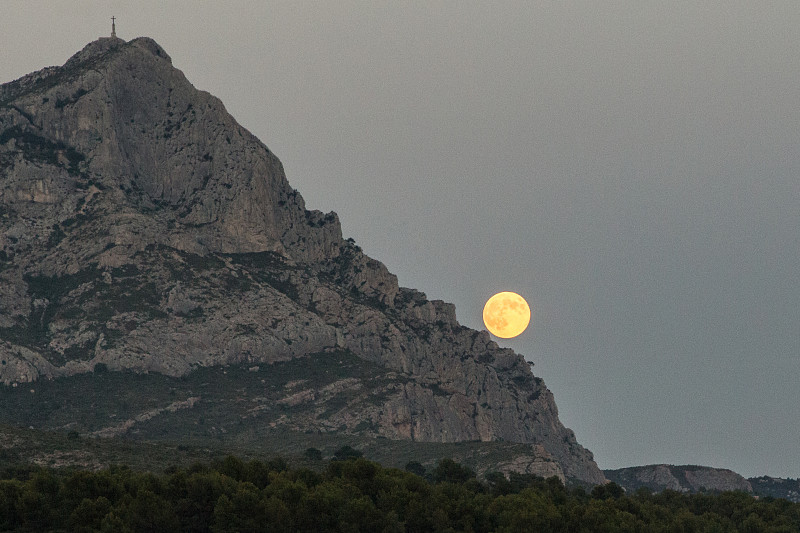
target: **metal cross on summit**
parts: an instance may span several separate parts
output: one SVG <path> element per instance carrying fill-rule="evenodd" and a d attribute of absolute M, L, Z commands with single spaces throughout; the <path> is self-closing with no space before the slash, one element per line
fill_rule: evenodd
<path fill-rule="evenodd" d="M 111 38 L 116 38 L 115 25 L 115 16 L 113 16 L 111 17 L 112 23 L 112 27 Z"/>

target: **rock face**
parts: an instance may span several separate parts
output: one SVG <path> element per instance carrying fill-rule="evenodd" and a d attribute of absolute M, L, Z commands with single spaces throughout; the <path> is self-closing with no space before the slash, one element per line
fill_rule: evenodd
<path fill-rule="evenodd" d="M 741 491 L 753 493 L 753 488 L 748 480 L 731 470 L 699 466 L 677 466 L 660 464 L 603 471 L 607 478 L 631 492 L 643 487 L 658 492 L 665 490 L 671 490 L 679 492 L 690 493 L 705 491 Z"/>
<path fill-rule="evenodd" d="M 379 385 L 354 382 L 339 383 L 342 390 L 297 390 L 286 402 L 318 401 L 361 388 L 344 409 L 304 423 L 309 429 L 353 432 L 420 441 L 504 440 L 532 444 L 530 460 L 555 461 L 567 477 L 595 483 L 605 480 L 589 452 L 578 444 L 573 433 L 560 423 L 553 396 L 520 355 L 497 346 L 487 334 L 458 325 L 453 304 L 428 300 L 421 292 L 401 287 L 383 264 L 366 256 L 352 240 L 343 240 L 337 214 L 306 210 L 301 196 L 287 182 L 280 161 L 259 140 L 235 122 L 218 99 L 193 87 L 154 40 L 107 38 L 90 43 L 63 66 L 46 68 L 0 87 L 0 382 L 9 385 L 88 372 L 101 363 L 109 369 L 183 376 L 199 366 L 272 363 L 323 352 L 346 351 L 385 368 L 386 378 Z"/>

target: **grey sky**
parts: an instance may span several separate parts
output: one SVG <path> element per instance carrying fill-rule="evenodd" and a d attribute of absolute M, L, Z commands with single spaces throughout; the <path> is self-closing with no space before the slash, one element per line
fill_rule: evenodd
<path fill-rule="evenodd" d="M 532 326 L 519 339 L 500 342 L 526 355 L 554 393 L 562 418 L 604 469 L 651 463 L 701 464 L 732 469 L 744 475 L 800 476 L 800 131 L 800 2 L 507 1 L 391 2 L 31 1 L 3 0 L 0 28 L 0 79 L 4 82 L 48 65 L 60 64 L 91 40 L 110 33 L 110 16 L 116 14 L 119 37 L 153 36 L 195 86 L 221 98 L 230 112 L 282 158 L 289 180 L 312 208 L 339 213 L 345 233 L 398 276 L 402 284 L 456 304 L 461 323 L 482 329 L 480 314 L 485 299 L 501 289 L 523 293 L 533 308 Z"/>

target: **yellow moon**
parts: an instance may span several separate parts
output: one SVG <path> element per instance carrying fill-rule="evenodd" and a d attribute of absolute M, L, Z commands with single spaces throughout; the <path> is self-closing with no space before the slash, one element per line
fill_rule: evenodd
<path fill-rule="evenodd" d="M 483 320 L 488 330 L 497 337 L 504 338 L 516 337 L 526 329 L 530 321 L 531 313 L 529 306 L 523 297 L 513 292 L 500 292 L 491 297 L 486 303 L 483 310 Z"/>

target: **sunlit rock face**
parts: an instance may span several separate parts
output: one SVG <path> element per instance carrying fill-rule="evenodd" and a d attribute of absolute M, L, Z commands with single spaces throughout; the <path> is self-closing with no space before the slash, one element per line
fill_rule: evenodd
<path fill-rule="evenodd" d="M 502 440 L 537 444 L 566 476 L 597 483 L 604 479 L 590 454 L 560 422 L 552 395 L 520 355 L 499 347 L 485 334 L 457 324 L 454 306 L 398 286 L 396 277 L 352 242 L 343 239 L 337 214 L 306 210 L 301 196 L 287 182 L 281 163 L 268 148 L 234 120 L 217 98 L 194 88 L 155 41 L 143 37 L 129 42 L 107 38 L 91 43 L 61 67 L 50 67 L 0 87 L 0 381 L 6 385 L 89 372 L 100 362 L 109 369 L 184 375 L 201 366 L 274 363 L 317 353 L 349 352 L 386 370 L 383 380 L 338 384 L 326 392 L 306 391 L 296 401 L 321 404 L 346 394 L 343 408 L 312 410 L 283 423 L 300 430 L 351 432 L 418 441 Z M 254 418 L 250 423 L 279 424 Z"/>

